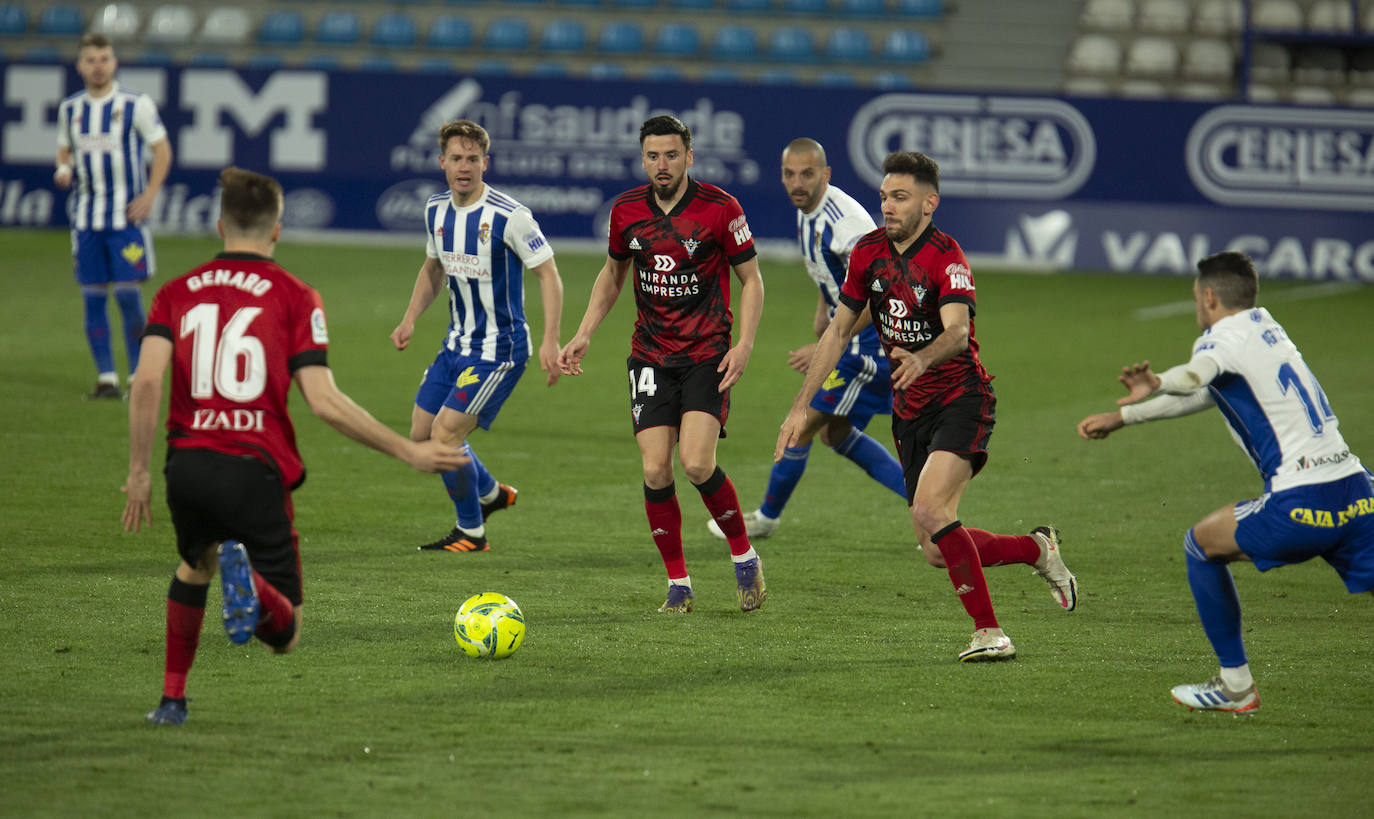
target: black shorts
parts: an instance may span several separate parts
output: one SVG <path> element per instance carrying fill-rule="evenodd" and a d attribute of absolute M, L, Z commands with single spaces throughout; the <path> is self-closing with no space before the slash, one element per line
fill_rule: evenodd
<path fill-rule="evenodd" d="M 633 429 L 636 434 L 648 428 L 662 426 L 679 427 L 682 415 L 690 410 L 704 412 L 716 418 L 721 425 L 720 437 L 725 437 L 725 424 L 729 409 L 729 390 L 723 393 L 718 390 L 723 374 L 717 371 L 722 359 L 722 354 L 704 362 L 677 367 L 662 367 L 633 357 L 627 358 Z"/>
<path fill-rule="evenodd" d="M 987 446 L 995 420 L 995 395 L 990 385 L 979 391 L 968 392 L 945 405 L 926 405 L 915 419 L 904 419 L 894 415 L 892 420 L 893 436 L 903 471 L 908 503 L 914 498 L 918 479 L 931 451 L 948 451 L 969 459 L 975 476 L 987 462 Z"/>
<path fill-rule="evenodd" d="M 296 605 L 302 604 L 302 586 L 297 535 L 293 523 L 293 508 L 290 493 L 284 488 L 277 472 L 255 457 L 230 455 L 206 449 L 170 449 L 164 471 L 167 488 L 167 500 L 176 534 L 178 554 L 190 565 L 197 565 L 208 547 L 227 538 L 243 542 L 254 570 Z"/>

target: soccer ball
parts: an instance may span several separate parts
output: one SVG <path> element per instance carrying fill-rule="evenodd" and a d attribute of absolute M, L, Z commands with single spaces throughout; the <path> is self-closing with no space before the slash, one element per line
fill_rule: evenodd
<path fill-rule="evenodd" d="M 488 592 L 472 596 L 463 603 L 455 617 L 454 632 L 457 642 L 468 655 L 475 658 L 501 659 L 512 655 L 522 644 L 526 629 L 523 614 L 517 604 L 509 598 L 499 593 Z"/>

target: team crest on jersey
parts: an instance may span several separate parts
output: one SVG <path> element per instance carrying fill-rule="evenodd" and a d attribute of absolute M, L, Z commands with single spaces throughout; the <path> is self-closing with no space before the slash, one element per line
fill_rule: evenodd
<path fill-rule="evenodd" d="M 140 244 L 134 243 L 130 243 L 123 248 L 120 252 L 122 257 L 131 265 L 138 266 L 143 259 L 145 254 L 145 250 Z"/>
<path fill-rule="evenodd" d="M 638 423 L 644 406 L 645 405 L 641 403 L 632 404 L 632 414 L 635 422 Z"/>
<path fill-rule="evenodd" d="M 120 123 L 122 120 L 122 109 L 117 107 L 112 111 L 111 118 L 112 122 L 116 124 Z"/>
<path fill-rule="evenodd" d="M 822 390 L 832 390 L 844 386 L 846 382 L 840 375 L 838 369 L 834 369 L 826 378 L 822 385 Z"/>
<path fill-rule="evenodd" d="M 460 374 L 457 380 L 456 387 L 460 389 L 478 383 L 481 379 L 481 375 L 474 373 L 474 366 L 469 366 Z"/>
<path fill-rule="evenodd" d="M 491 227 L 490 223 L 484 222 L 480 225 L 478 235 L 479 243 L 484 244 L 488 243 L 490 239 Z"/>
<path fill-rule="evenodd" d="M 923 303 L 927 291 L 925 287 L 921 285 L 916 285 L 914 288 L 914 293 L 918 304 Z"/>
<path fill-rule="evenodd" d="M 317 307 L 312 310 L 310 317 L 311 334 L 313 342 L 319 345 L 324 345 L 328 344 L 328 338 L 325 315 L 321 308 Z"/>
<path fill-rule="evenodd" d="M 628 249 L 638 251 L 643 249 L 641 244 L 637 237 L 632 237 L 628 245 Z"/>
<path fill-rule="evenodd" d="M 693 238 L 687 238 L 682 241 L 682 245 L 686 250 L 689 257 L 692 257 L 695 251 L 699 247 L 700 242 Z"/>

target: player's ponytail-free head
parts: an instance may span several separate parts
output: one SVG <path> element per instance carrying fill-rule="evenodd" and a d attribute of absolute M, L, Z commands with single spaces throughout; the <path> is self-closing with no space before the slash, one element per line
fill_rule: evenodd
<path fill-rule="evenodd" d="M 940 179 L 938 162 L 923 153 L 907 151 L 890 153 L 884 160 L 882 168 L 884 174 L 902 174 L 912 176 L 918 184 L 929 186 L 934 192 L 939 193 Z"/>
<path fill-rule="evenodd" d="M 682 140 L 685 150 L 691 150 L 692 144 L 692 137 L 690 128 L 678 118 L 671 115 L 659 115 L 647 119 L 641 126 L 639 140 L 642 147 L 646 138 L 650 136 L 663 136 L 678 135 Z"/>
<path fill-rule="evenodd" d="M 283 207 L 283 193 L 280 184 L 272 177 L 231 166 L 223 170 L 220 177 L 221 195 L 221 220 L 227 233 L 252 236 L 270 236 L 280 220 Z"/>
<path fill-rule="evenodd" d="M 1197 263 L 1198 273 L 1197 281 L 1200 289 L 1209 289 L 1213 291 L 1222 305 L 1230 309 L 1247 309 L 1255 306 L 1258 289 L 1258 275 L 1252 261 L 1246 254 L 1235 251 L 1224 251 L 1205 257 Z"/>

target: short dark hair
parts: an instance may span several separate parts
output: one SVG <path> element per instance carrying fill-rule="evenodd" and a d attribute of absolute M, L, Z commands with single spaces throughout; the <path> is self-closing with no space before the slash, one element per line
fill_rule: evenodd
<path fill-rule="evenodd" d="M 254 235 L 269 235 L 280 219 L 283 206 L 283 192 L 280 184 L 272 177 L 231 166 L 223 170 L 220 175 L 221 197 L 221 219 L 233 232 Z"/>
<path fill-rule="evenodd" d="M 689 127 L 678 118 L 670 115 L 660 115 L 647 119 L 641 126 L 639 140 L 642 147 L 647 136 L 676 135 L 681 137 L 685 149 L 690 150 L 692 141 L 691 131 Z"/>
<path fill-rule="evenodd" d="M 449 140 L 456 137 L 474 142 L 480 147 L 484 156 L 489 153 L 490 145 L 489 133 L 481 125 L 469 120 L 456 120 L 445 123 L 439 131 L 439 146 L 442 151 L 446 150 Z"/>
<path fill-rule="evenodd" d="M 78 53 L 88 47 L 100 49 L 107 48 L 113 49 L 113 43 L 109 37 L 102 33 L 96 32 L 91 32 L 83 35 L 79 43 Z"/>
<path fill-rule="evenodd" d="M 931 157 L 919 152 L 895 152 L 888 155 L 884 160 L 882 168 L 884 174 L 903 174 L 912 176 L 917 183 L 929 185 L 938 194 L 940 184 L 938 164 Z"/>
<path fill-rule="evenodd" d="M 1224 307 L 1232 309 L 1243 309 L 1255 306 L 1258 289 L 1258 275 L 1252 261 L 1246 254 L 1235 251 L 1224 251 L 1205 257 L 1197 263 L 1198 273 L 1197 280 L 1200 288 L 1213 290 Z"/>

